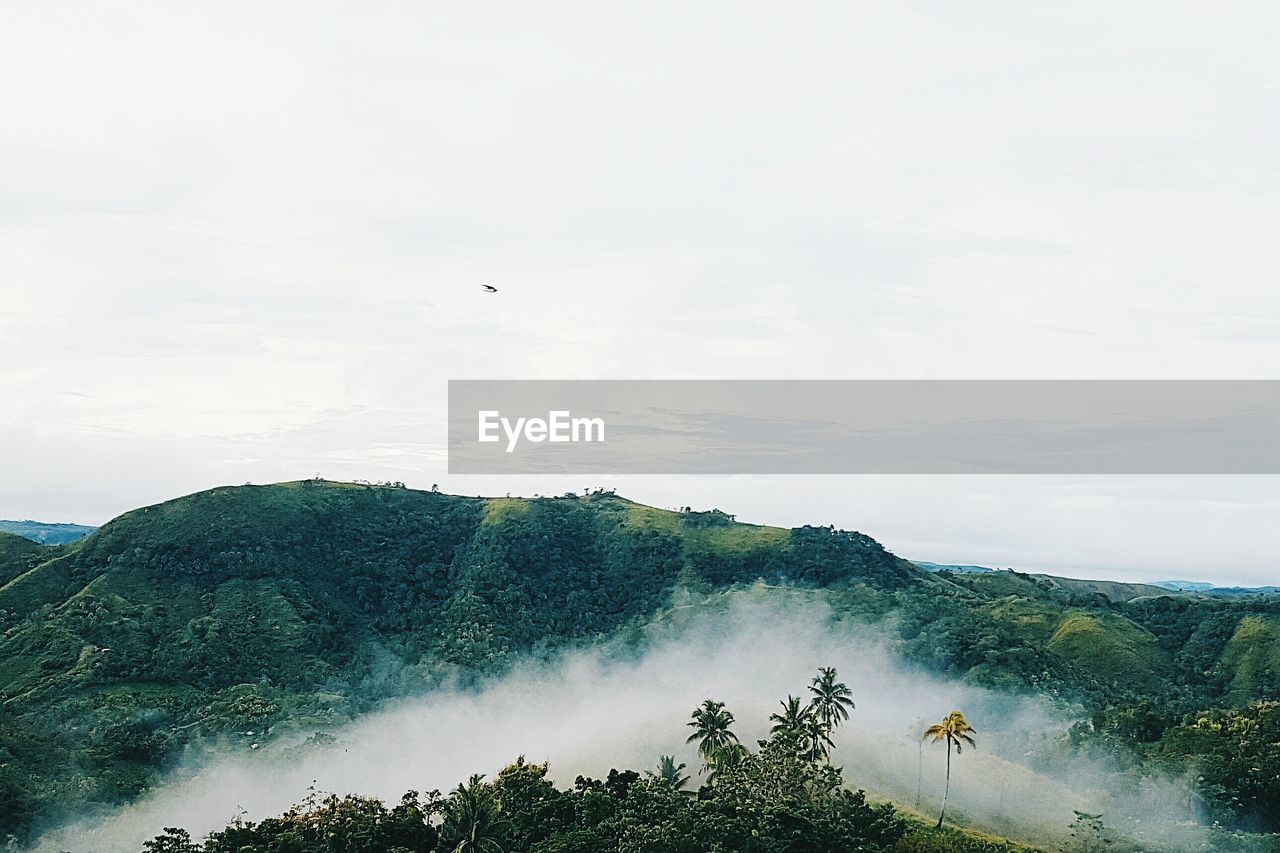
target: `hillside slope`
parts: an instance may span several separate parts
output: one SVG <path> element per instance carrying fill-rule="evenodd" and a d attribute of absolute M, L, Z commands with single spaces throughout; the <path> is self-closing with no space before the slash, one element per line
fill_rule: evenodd
<path fill-rule="evenodd" d="M 550 638 L 590 637 L 611 631 L 628 619 L 654 612 L 680 580 L 722 586 L 763 578 L 804 584 L 863 583 L 886 589 L 929 582 L 926 575 L 864 536 L 821 528 L 775 529 L 738 524 L 716 514 L 679 514 L 641 506 L 610 495 L 530 500 L 482 500 L 386 487 L 309 482 L 273 486 L 217 489 L 129 513 L 0 587 L 0 608 L 14 627 L 0 644 L 8 652 L 32 649 L 31 635 L 39 633 L 39 659 L 12 654 L 0 695 L 126 680 L 195 683 L 207 689 L 266 678 L 277 684 L 317 684 L 345 666 L 371 641 L 395 649 L 401 659 L 414 664 L 429 650 L 435 660 L 466 666 L 487 663 Z M 24 623 L 25 616 L 53 607 L 47 618 Z"/>
<path fill-rule="evenodd" d="M 34 567 L 48 551 L 45 546 L 15 534 L 0 532 L 0 586 L 5 585 L 14 578 Z"/>

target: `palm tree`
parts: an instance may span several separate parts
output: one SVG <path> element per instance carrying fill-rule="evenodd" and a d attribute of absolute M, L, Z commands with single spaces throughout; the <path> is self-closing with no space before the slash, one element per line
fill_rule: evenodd
<path fill-rule="evenodd" d="M 960 711 L 951 711 L 940 723 L 932 725 L 924 732 L 922 740 L 929 740 L 934 743 L 945 741 L 947 751 L 946 780 L 940 816 L 936 826 L 942 828 L 949 789 L 951 758 L 951 752 L 953 745 L 957 756 L 962 752 L 962 743 L 967 743 L 971 746 L 977 747 L 972 735 L 976 733 Z"/>
<path fill-rule="evenodd" d="M 497 838 L 501 835 L 506 823 L 502 817 L 491 787 L 482 782 L 484 776 L 477 774 L 455 789 L 445 804 L 445 817 L 441 830 L 441 838 L 452 853 L 505 853 Z"/>
<path fill-rule="evenodd" d="M 830 750 L 834 745 L 830 737 L 830 729 L 819 716 L 812 705 L 804 705 L 801 698 L 789 695 L 786 700 L 780 701 L 782 712 L 773 714 L 769 718 L 774 724 L 771 729 L 772 735 L 786 738 L 794 742 L 799 753 L 815 763 L 829 756 Z"/>
<path fill-rule="evenodd" d="M 832 667 L 819 668 L 819 674 L 813 679 L 809 689 L 813 696 L 810 706 L 830 731 L 849 718 L 849 712 L 855 708 L 852 691 L 846 684 L 837 681 L 837 670 Z"/>
<path fill-rule="evenodd" d="M 687 725 L 696 730 L 687 738 L 686 743 L 697 742 L 699 755 L 703 758 L 704 770 L 715 768 L 718 755 L 725 747 L 738 742 L 738 737 L 729 729 L 735 719 L 733 714 L 725 708 L 724 703 L 708 699 L 692 713 L 691 720 Z"/>
<path fill-rule="evenodd" d="M 689 780 L 688 775 L 681 775 L 687 766 L 683 763 L 676 764 L 674 756 L 668 755 L 661 755 L 655 771 L 648 771 L 648 775 L 677 791 L 682 790 Z"/>
<path fill-rule="evenodd" d="M 769 720 L 775 724 L 770 729 L 772 735 L 784 735 L 793 737 L 798 741 L 805 741 L 813 715 L 811 707 L 802 704 L 802 698 L 789 695 L 786 700 L 779 700 L 784 712 L 771 714 Z"/>

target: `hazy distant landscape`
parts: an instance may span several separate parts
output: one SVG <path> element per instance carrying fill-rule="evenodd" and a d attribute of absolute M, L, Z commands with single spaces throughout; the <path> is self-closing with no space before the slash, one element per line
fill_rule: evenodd
<path fill-rule="evenodd" d="M 1159 595 L 1162 591 L 1203 593 L 1223 596 L 1269 594 L 1280 592 L 1280 586 L 1245 587 L 1239 586 L 1219 586 L 1211 583 L 1199 581 L 1178 580 L 1176 581 L 1152 581 L 1148 584 L 1132 583 L 1124 585 L 1132 592 L 1139 591 L 1145 586 L 1149 594 Z M 916 565 L 930 572 L 943 572 L 955 574 L 982 574 L 999 571 L 1012 571 L 1012 569 L 998 569 L 984 566 L 943 564 L 925 561 L 915 560 Z M 1070 586 L 1083 584 L 1087 587 L 1088 581 L 1039 573 L 1029 573 L 1033 576 L 1048 580 L 1053 583 L 1064 583 Z M 1103 582 L 1107 588 L 1116 589 L 1114 582 Z"/>
<path fill-rule="evenodd" d="M 286 829 L 430 824 L 432 845 L 465 808 L 489 808 L 503 850 L 673 849 L 625 846 L 667 820 L 690 847 L 716 821 L 773 833 L 798 821 L 813 832 L 851 832 L 873 849 L 1004 849 L 1003 842 L 1067 848 L 1084 832 L 1113 840 L 1107 849 L 1269 849 L 1280 805 L 1280 595 L 1223 596 L 1153 586 L 913 564 L 863 534 L 825 527 L 773 528 L 742 524 L 720 510 L 661 511 L 604 491 L 549 498 L 471 498 L 403 488 L 313 481 L 221 488 L 126 513 L 80 541 L 55 547 L 0 533 L 0 831 L 48 850 L 136 850 L 167 827 L 185 827 L 214 852 Z M 792 720 L 803 749 L 769 728 L 823 666 L 835 667 L 857 707 L 823 735 Z M 724 702 L 746 760 L 715 782 L 718 754 L 685 742 L 691 713 L 706 701 Z M 946 830 L 931 830 L 940 801 L 945 748 L 919 744 L 925 729 L 955 709 L 965 713 L 979 744 L 955 757 Z M 535 819 L 511 794 L 512 773 L 561 805 L 542 837 L 512 827 Z M 758 826 L 746 818 L 766 778 L 795 783 Z M 653 786 L 664 754 L 702 797 L 668 796 Z M 859 789 L 878 810 L 844 801 L 839 791 Z M 496 773 L 521 756 L 544 769 Z M 388 817 L 410 789 L 424 799 Z M 397 849 L 392 836 L 352 849 Z M 474 773 L 486 778 L 451 794 Z"/>
<path fill-rule="evenodd" d="M 89 534 L 96 528 L 89 526 L 65 523 L 49 523 L 27 520 L 16 521 L 10 520 L 0 520 L 0 532 L 14 534 L 41 544 L 52 545 L 64 544 L 75 541 Z"/>

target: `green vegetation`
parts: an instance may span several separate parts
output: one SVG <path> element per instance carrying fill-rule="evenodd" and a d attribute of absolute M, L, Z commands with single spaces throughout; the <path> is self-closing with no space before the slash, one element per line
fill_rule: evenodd
<path fill-rule="evenodd" d="M 845 621 L 886 625 L 894 650 L 923 669 L 988 687 L 1042 695 L 1085 712 L 1061 749 L 1116 757 L 1135 778 L 1164 770 L 1198 777 L 1205 819 L 1256 831 L 1280 831 L 1280 733 L 1275 709 L 1280 703 L 1280 597 L 1219 597 L 1003 572 L 925 572 L 860 533 L 811 526 L 788 530 L 742 524 L 720 510 L 676 512 L 641 506 L 607 492 L 534 499 L 460 497 L 387 486 L 306 481 L 273 486 L 221 488 L 127 513 L 81 541 L 49 549 L 0 537 L 0 836 L 19 835 L 85 806 L 126 802 L 144 791 L 182 755 L 325 730 L 396 696 L 446 683 L 466 686 L 521 659 L 613 637 L 643 643 L 641 627 L 657 619 L 677 620 L 736 587 L 763 582 L 769 594 L 807 596 Z M 810 763 L 827 753 L 818 731 L 832 732 L 843 718 L 835 681 L 810 686 L 809 697 L 825 706 L 779 705 L 787 738 L 805 740 Z M 709 770 L 728 775 L 748 756 L 711 747 L 732 733 L 726 709 L 702 708 L 707 716 L 694 730 Z M 366 802 L 336 801 L 333 814 L 396 809 Z M 430 799 L 403 804 L 402 815 L 434 808 Z M 319 806 L 281 820 L 306 824 Z M 586 789 L 563 795 L 591 801 Z"/>

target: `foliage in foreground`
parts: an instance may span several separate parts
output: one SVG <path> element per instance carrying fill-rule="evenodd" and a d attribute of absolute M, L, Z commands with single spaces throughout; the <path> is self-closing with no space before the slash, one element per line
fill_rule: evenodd
<path fill-rule="evenodd" d="M 891 851 L 905 835 L 906 824 L 890 805 L 868 805 L 864 792 L 847 790 L 841 773 L 814 744 L 830 744 L 833 729 L 853 705 L 848 690 L 829 668 L 814 679 L 813 701 L 790 714 L 777 715 L 773 733 L 754 753 L 740 744 L 729 728 L 734 716 L 710 699 L 692 714 L 693 735 L 709 771 L 708 782 L 697 794 L 684 790 L 687 779 L 670 756 L 663 756 L 653 773 L 611 770 L 604 780 L 578 777 L 572 789 L 558 789 L 547 777 L 549 765 L 526 762 L 523 757 L 501 771 L 492 783 L 474 775 L 444 799 L 436 791 L 424 797 L 411 790 L 394 809 L 366 797 L 313 796 L 281 817 L 255 823 L 237 822 L 197 843 L 183 829 L 171 828 L 145 846 L 143 853 L 426 853 L 437 850 L 455 853 L 594 853 L 607 850 L 631 853 L 819 853 L 823 851 Z"/>
<path fill-rule="evenodd" d="M 622 853 L 703 853 L 860 850 L 889 852 L 903 835 L 906 827 L 890 806 L 868 806 L 862 793 L 829 787 L 830 777 L 775 746 L 768 745 L 723 780 L 692 797 L 658 779 L 614 770 L 603 780 L 579 777 L 571 789 L 559 789 L 546 778 L 547 765 L 519 761 L 502 770 L 492 783 L 473 779 L 445 799 L 409 792 L 394 809 L 368 798 L 327 796 L 260 823 L 239 822 L 210 835 L 203 843 L 193 841 L 183 829 L 171 828 L 144 847 L 145 853 L 424 853 L 431 851 L 502 853 L 596 853 L 607 850 Z M 776 797 L 779 779 L 796 786 L 782 799 Z"/>

